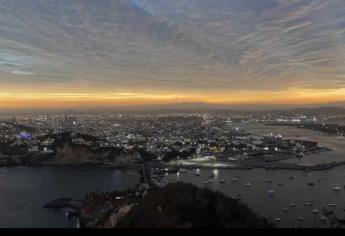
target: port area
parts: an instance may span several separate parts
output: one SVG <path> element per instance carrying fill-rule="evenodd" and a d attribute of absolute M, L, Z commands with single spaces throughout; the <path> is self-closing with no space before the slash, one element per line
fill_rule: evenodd
<path fill-rule="evenodd" d="M 281 169 L 296 170 L 309 171 L 318 170 L 316 171 L 324 170 L 328 170 L 338 166 L 345 165 L 345 161 L 339 161 L 337 162 L 333 161 L 325 163 L 308 164 L 306 163 L 302 164 L 295 162 L 285 162 L 288 160 L 302 159 L 302 157 L 298 158 L 292 154 L 284 154 L 268 155 L 254 158 L 231 160 L 227 157 L 223 155 L 214 156 L 211 158 L 208 156 L 202 156 L 185 160 L 176 160 L 164 163 L 161 168 L 157 168 L 157 171 L 166 169 L 170 172 L 178 171 L 179 168 L 186 169 L 208 168 L 213 169 L 251 169 L 255 168 L 274 169 Z M 305 153 L 305 156 L 308 156 L 323 152 L 331 154 L 332 150 L 327 148 L 320 148 L 319 150 L 307 153 Z"/>

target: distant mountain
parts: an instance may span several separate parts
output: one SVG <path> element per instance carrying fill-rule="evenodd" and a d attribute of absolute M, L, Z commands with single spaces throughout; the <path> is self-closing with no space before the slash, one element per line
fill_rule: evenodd
<path fill-rule="evenodd" d="M 71 109 L 55 109 L 51 108 L 31 109 L 32 108 L 24 109 L 3 109 L 0 111 L 0 115 L 10 115 L 33 114 L 37 114 L 50 115 L 55 114 L 68 115 L 86 114 L 84 113 L 98 114 L 127 113 L 165 113 L 178 112 L 182 113 L 199 112 L 214 112 L 234 114 L 250 114 L 248 113 L 263 114 L 268 113 L 286 115 L 298 114 L 313 115 L 321 114 L 326 115 L 345 115 L 345 102 L 336 102 L 336 103 L 293 105 L 284 105 L 276 104 L 272 105 L 262 104 L 236 105 L 213 104 L 203 103 L 183 103 L 171 104 L 127 106 L 112 106 L 82 107 Z"/>

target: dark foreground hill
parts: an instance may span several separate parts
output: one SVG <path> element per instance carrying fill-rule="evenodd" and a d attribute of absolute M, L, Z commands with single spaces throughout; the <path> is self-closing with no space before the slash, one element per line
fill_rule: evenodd
<path fill-rule="evenodd" d="M 156 227 L 163 228 L 167 227 L 180 228 L 201 228 L 205 227 L 222 228 L 263 228 L 272 227 L 267 220 L 259 217 L 246 206 L 236 200 L 227 197 L 220 193 L 206 189 L 202 189 L 190 184 L 180 183 L 170 184 L 163 188 L 155 188 L 150 190 L 148 195 L 137 205 L 132 208 L 121 220 L 116 227 L 134 228 L 147 227 Z"/>

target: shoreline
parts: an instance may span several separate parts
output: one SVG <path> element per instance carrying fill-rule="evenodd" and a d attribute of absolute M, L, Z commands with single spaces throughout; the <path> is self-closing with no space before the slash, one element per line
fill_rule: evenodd
<path fill-rule="evenodd" d="M 337 162 L 331 162 L 322 164 L 306 165 L 299 165 L 291 163 L 279 162 L 280 161 L 271 162 L 267 162 L 263 160 L 246 160 L 244 161 L 236 162 L 232 162 L 235 166 L 209 166 L 209 164 L 201 164 L 181 165 L 164 163 L 162 166 L 164 168 L 174 168 L 173 172 L 177 172 L 179 168 L 190 169 L 194 169 L 198 168 L 207 169 L 218 169 L 241 170 L 261 169 L 276 170 L 285 170 L 308 171 L 324 171 L 332 169 L 336 167 L 345 165 L 345 161 Z M 141 175 L 142 164 L 120 164 L 101 162 L 93 162 L 71 163 L 59 163 L 53 162 L 51 163 L 43 163 L 31 165 L 22 165 L 24 164 L 16 165 L 0 165 L 0 168 L 7 168 L 24 167 L 28 168 L 33 167 L 53 167 L 57 168 L 72 167 L 94 167 L 99 168 L 121 170 Z M 291 158 L 283 158 L 286 160 Z"/>
<path fill-rule="evenodd" d="M 71 168 L 76 168 L 85 167 L 109 169 L 123 170 L 124 171 L 140 175 L 140 168 L 136 166 L 116 165 L 112 164 L 100 163 L 96 163 L 86 162 L 84 163 L 44 163 L 32 165 L 0 165 L 0 169 L 3 168 L 19 168 L 17 167 L 26 168 L 42 168 L 46 167 L 59 168 L 66 168 L 64 167 Z"/>

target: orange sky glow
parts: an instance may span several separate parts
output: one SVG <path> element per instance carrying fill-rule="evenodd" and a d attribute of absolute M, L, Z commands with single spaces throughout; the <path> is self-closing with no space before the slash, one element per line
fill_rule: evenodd
<path fill-rule="evenodd" d="M 345 100 L 345 89 L 328 89 L 322 90 L 293 88 L 293 89 L 278 91 L 250 91 L 240 90 L 211 92 L 213 91 L 175 93 L 171 91 L 162 91 L 153 93 L 143 92 L 131 92 L 113 93 L 109 92 L 97 93 L 38 93 L 0 92 L 0 107 L 7 108 L 49 107 L 59 108 L 64 107 L 96 106 L 101 105 L 117 106 L 162 104 L 183 103 L 189 103 L 200 102 L 212 104 L 303 104 L 309 104 L 333 102 Z"/>

